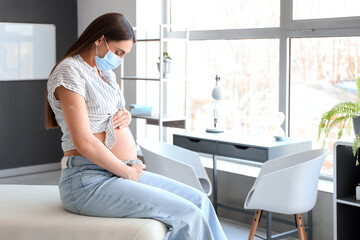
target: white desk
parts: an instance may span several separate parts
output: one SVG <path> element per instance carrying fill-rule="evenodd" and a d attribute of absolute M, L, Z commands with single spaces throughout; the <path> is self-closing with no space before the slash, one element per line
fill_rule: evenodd
<path fill-rule="evenodd" d="M 281 141 L 276 141 L 274 137 L 270 136 L 260 136 L 244 134 L 228 131 L 229 132 L 218 133 L 196 132 L 190 132 L 183 134 L 173 134 L 173 144 L 193 151 L 211 154 L 213 157 L 213 204 L 216 212 L 219 207 L 241 212 L 247 212 L 242 209 L 219 203 L 217 199 L 217 167 L 216 156 L 222 156 L 236 158 L 258 162 L 264 162 L 271 159 L 302 151 L 311 150 L 312 146 L 311 141 L 295 140 L 296 139 L 286 138 Z M 267 239 L 271 239 L 271 213 L 267 213 Z M 311 240 L 312 232 L 312 217 L 310 212 L 308 215 L 308 223 L 310 227 L 308 229 L 309 240 Z M 273 219 L 285 223 L 283 219 Z"/>

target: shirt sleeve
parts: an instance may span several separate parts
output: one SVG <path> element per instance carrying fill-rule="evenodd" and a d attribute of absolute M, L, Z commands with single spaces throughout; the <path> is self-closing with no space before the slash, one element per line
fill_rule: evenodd
<path fill-rule="evenodd" d="M 86 99 L 86 91 L 85 87 L 86 83 L 84 77 L 82 77 L 80 66 L 76 66 L 76 64 L 70 61 L 66 61 L 66 59 L 58 65 L 50 75 L 47 86 L 48 90 L 48 97 L 49 101 L 56 101 L 54 93 L 57 87 L 62 86 L 69 90 L 70 90 L 81 95 Z"/>

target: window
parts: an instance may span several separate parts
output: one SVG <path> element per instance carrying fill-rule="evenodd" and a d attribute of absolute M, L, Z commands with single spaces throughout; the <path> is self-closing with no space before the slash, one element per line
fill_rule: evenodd
<path fill-rule="evenodd" d="M 293 0 L 293 20 L 306 19 L 333 18 L 340 17 L 346 17 L 359 16 L 360 1 L 356 0 Z"/>
<path fill-rule="evenodd" d="M 244 28 L 276 27 L 279 27 L 280 19 L 280 0 L 254 0 L 250 1 L 244 0 L 198 0 L 194 1 L 190 0 L 171 0 L 171 24 L 178 25 L 184 25 L 192 29 L 221 29 Z"/>
<path fill-rule="evenodd" d="M 320 148 L 322 144 L 317 141 L 317 130 L 321 115 L 335 104 L 347 98 L 353 98 L 354 80 L 360 73 L 358 65 L 360 58 L 360 14 L 356 12 L 360 4 L 358 0 L 272 0 L 242 1 L 237 0 L 215 1 L 197 1 L 171 0 L 171 24 L 187 25 L 190 29 L 189 58 L 190 111 L 192 128 L 197 130 L 206 128 L 212 124 L 212 115 L 213 101 L 211 97 L 211 91 L 215 83 L 214 76 L 219 74 L 221 84 L 227 91 L 225 100 L 218 106 L 220 118 L 226 129 L 234 129 L 253 133 L 272 134 L 275 127 L 270 124 L 272 115 L 278 111 L 284 112 L 287 117 L 282 127 L 290 137 L 313 141 L 313 148 Z M 326 146 L 330 151 L 322 170 L 322 174 L 332 175 L 332 153 L 333 143 L 338 140 L 334 136 Z"/>
<path fill-rule="evenodd" d="M 330 110 L 337 102 L 349 100 L 354 101 L 356 98 L 357 90 L 355 80 L 359 73 L 360 47 L 360 37 L 331 37 L 329 38 L 301 38 L 291 39 L 291 69 L 290 100 L 290 135 L 297 138 L 304 139 L 311 139 L 313 143 L 313 148 L 321 148 L 323 144 L 317 141 L 318 127 L 321 117 L 324 112 Z M 333 146 L 337 139 L 336 133 L 332 133 L 327 141 L 326 148 L 331 150 L 322 168 L 322 174 L 333 175 L 332 151 Z M 347 135 L 343 138 L 349 138 Z M 355 135 L 351 132 L 353 137 Z"/>
<path fill-rule="evenodd" d="M 276 39 L 259 39 L 255 40 L 219 40 L 193 41 L 189 43 L 189 67 L 188 71 L 189 79 L 190 110 L 191 130 L 204 130 L 213 127 L 213 115 L 214 101 L 211 96 L 212 90 L 215 86 L 215 76 L 220 75 L 220 82 L 225 94 L 225 98 L 217 103 L 217 107 L 219 114 L 219 125 L 230 130 L 240 130 L 246 132 L 253 132 L 263 133 L 263 131 L 274 128 L 269 118 L 278 109 L 279 61 L 279 41 Z"/>

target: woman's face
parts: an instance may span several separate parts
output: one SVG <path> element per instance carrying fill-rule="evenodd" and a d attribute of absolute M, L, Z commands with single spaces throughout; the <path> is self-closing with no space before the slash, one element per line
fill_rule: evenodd
<path fill-rule="evenodd" d="M 109 50 L 111 51 L 121 58 L 122 58 L 130 52 L 133 45 L 133 41 L 131 40 L 122 40 L 118 41 L 112 40 L 114 41 L 108 41 L 106 46 L 106 44 L 104 38 L 103 38 L 98 45 L 98 57 L 103 58 L 108 51 Z M 107 47 L 108 45 L 109 49 Z"/>

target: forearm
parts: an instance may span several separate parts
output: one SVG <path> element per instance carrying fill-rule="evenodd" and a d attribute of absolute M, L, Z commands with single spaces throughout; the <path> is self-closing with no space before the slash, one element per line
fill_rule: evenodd
<path fill-rule="evenodd" d="M 129 178 L 130 174 L 131 168 L 125 164 L 112 153 L 103 143 L 93 136 L 89 136 L 76 143 L 75 144 L 78 151 L 82 155 L 91 161 L 95 164 L 103 168 L 120 177 Z"/>
<path fill-rule="evenodd" d="M 57 93 L 61 103 L 61 107 L 67 127 L 69 131 L 72 140 L 78 152 L 82 155 L 87 158 L 95 164 L 107 170 L 120 177 L 137 181 L 141 177 L 142 171 L 145 167 L 140 164 L 136 164 L 130 167 L 125 164 L 119 159 L 97 138 L 94 135 L 90 129 L 90 126 L 86 103 L 84 97 L 61 86 L 56 89 L 55 93 Z"/>

